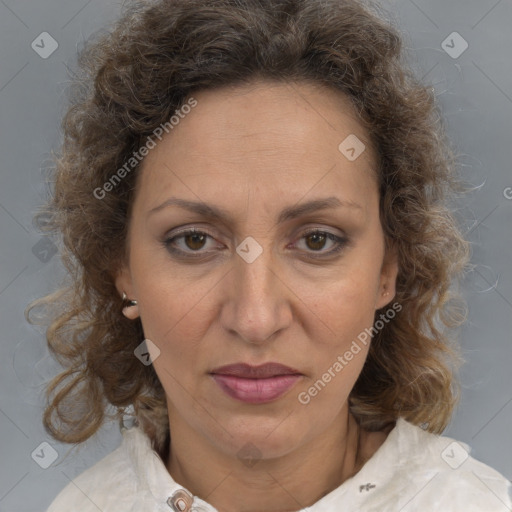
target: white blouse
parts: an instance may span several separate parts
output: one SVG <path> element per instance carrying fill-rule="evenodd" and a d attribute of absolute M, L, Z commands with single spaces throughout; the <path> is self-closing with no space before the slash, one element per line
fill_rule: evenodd
<path fill-rule="evenodd" d="M 447 437 L 434 435 L 402 419 L 398 420 L 384 442 L 358 473 L 302 512 L 512 512 L 512 484 L 500 473 L 469 455 L 469 446 Z M 54 500 L 46 512 L 219 512 L 213 506 L 191 493 L 172 478 L 158 454 L 152 450 L 150 440 L 139 427 L 122 430 L 123 440 L 118 448 L 69 483 Z"/>

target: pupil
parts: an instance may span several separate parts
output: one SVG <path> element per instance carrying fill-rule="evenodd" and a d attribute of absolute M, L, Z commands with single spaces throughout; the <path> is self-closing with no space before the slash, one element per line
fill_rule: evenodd
<path fill-rule="evenodd" d="M 323 234 L 315 234 L 311 235 L 307 238 L 314 239 L 320 239 L 320 246 L 316 245 L 319 243 L 317 242 L 313 242 L 313 248 L 320 249 L 321 249 L 325 240 L 325 235 Z"/>
<path fill-rule="evenodd" d="M 204 239 L 204 236 L 206 235 L 196 234 L 192 234 L 187 236 L 187 240 L 194 239 L 197 241 L 197 239 Z M 191 245 L 187 243 L 188 247 L 192 249 L 200 249 L 201 247 L 201 242 L 199 242 L 200 246 L 199 247 L 195 246 L 194 248 L 194 243 L 196 242 L 192 242 L 192 245 Z M 204 242 L 204 240 L 200 240 L 203 242 Z"/>

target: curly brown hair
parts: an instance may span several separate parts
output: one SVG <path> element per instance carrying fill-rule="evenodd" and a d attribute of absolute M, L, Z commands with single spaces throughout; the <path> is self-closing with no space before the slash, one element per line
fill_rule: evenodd
<path fill-rule="evenodd" d="M 450 419 L 459 393 L 455 371 L 461 360 L 454 342 L 456 329 L 465 319 L 465 299 L 451 286 L 464 270 L 469 259 L 469 246 L 459 229 L 450 204 L 464 188 L 457 174 L 455 152 L 447 141 L 433 89 L 422 84 L 407 65 L 398 31 L 376 4 L 354 0 L 160 0 L 129 3 L 111 30 L 95 34 L 80 51 L 70 106 L 62 122 L 64 139 L 54 167 L 54 193 L 45 212 L 45 231 L 57 234 L 68 279 L 58 291 L 34 303 L 51 307 L 47 339 L 50 349 L 65 369 L 49 383 L 44 425 L 51 436 L 61 441 L 78 444 L 94 434 L 107 418 L 109 407 L 121 412 L 130 405 L 157 446 L 162 444 L 169 434 L 164 391 L 152 366 L 143 366 L 133 353 L 144 337 L 140 320 L 130 322 L 120 312 L 123 304 L 113 281 L 126 256 L 127 231 L 137 174 L 137 166 L 99 200 L 94 193 L 140 148 L 157 127 L 165 123 L 194 91 L 248 83 L 257 79 L 322 83 L 348 96 L 377 151 L 381 222 L 386 240 L 398 249 L 397 299 L 403 311 L 373 337 L 367 360 L 349 398 L 351 411 L 364 428 L 377 431 L 400 417 L 440 434 Z"/>

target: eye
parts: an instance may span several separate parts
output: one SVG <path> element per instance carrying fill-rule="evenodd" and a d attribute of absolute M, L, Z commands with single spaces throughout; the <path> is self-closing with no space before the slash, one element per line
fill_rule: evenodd
<path fill-rule="evenodd" d="M 328 232 L 317 229 L 311 229 L 302 234 L 300 241 L 304 240 L 308 250 L 306 252 L 320 253 L 320 256 L 314 255 L 309 256 L 315 258 L 329 256 L 339 252 L 347 245 L 348 241 L 347 237 L 341 237 Z M 326 251 L 322 251 L 327 242 L 334 246 L 332 249 Z"/>
<path fill-rule="evenodd" d="M 202 256 L 205 251 L 203 251 L 199 254 L 192 254 L 198 252 L 204 248 L 208 239 L 213 237 L 209 234 L 207 232 L 195 229 L 188 229 L 172 237 L 168 238 L 163 242 L 168 251 L 172 253 L 172 254 L 185 255 L 192 257 Z M 182 242 L 181 246 L 177 250 L 175 245 L 179 246 L 178 241 Z M 187 252 L 188 248 L 191 252 Z M 184 243 L 185 247 L 182 247 Z"/>

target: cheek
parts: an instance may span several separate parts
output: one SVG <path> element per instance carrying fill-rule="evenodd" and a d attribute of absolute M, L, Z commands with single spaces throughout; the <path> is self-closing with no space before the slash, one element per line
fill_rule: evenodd
<path fill-rule="evenodd" d="M 313 288 L 309 285 L 298 283 L 294 290 L 303 302 L 305 310 L 309 312 L 309 316 L 314 325 L 318 324 L 316 339 L 325 339 L 328 333 L 336 339 L 335 345 L 344 344 L 366 327 L 372 324 L 375 311 L 375 292 L 378 282 L 375 270 L 361 266 L 353 267 L 347 266 L 340 270 L 338 278 L 329 282 L 323 282 L 322 286 Z M 324 327 L 326 334 L 318 338 L 318 331 L 319 327 Z"/>
<path fill-rule="evenodd" d="M 380 283 L 380 273 L 381 255 L 377 249 L 369 247 L 366 251 L 355 252 L 338 283 L 337 293 L 325 299 L 337 304 L 337 308 L 340 314 L 344 316 L 347 320 L 356 324 L 359 322 L 365 324 L 372 322 L 375 310 L 376 298 Z"/>
<path fill-rule="evenodd" d="M 177 289 L 173 287 L 160 289 L 148 287 L 146 293 L 141 294 L 142 300 L 140 310 L 141 319 L 146 337 L 153 340 L 159 346 L 161 350 L 172 351 L 173 356 L 179 357 L 182 353 L 194 351 L 204 336 L 207 325 L 211 322 L 212 308 L 208 306 L 207 298 L 204 294 L 193 292 L 188 293 L 181 291 L 168 291 Z"/>
<path fill-rule="evenodd" d="M 337 346 L 315 365 L 315 373 L 309 378 L 304 383 L 297 391 L 294 397 L 298 404 L 298 410 L 304 413 L 306 422 L 312 417 L 316 418 L 315 423 L 317 428 L 331 423 L 346 404 L 349 396 L 362 370 L 369 348 L 369 344 L 347 342 L 341 346 Z"/>
<path fill-rule="evenodd" d="M 192 278 L 184 271 L 177 271 L 175 267 L 170 270 L 170 266 L 151 265 L 149 260 L 140 261 L 138 266 L 133 261 L 134 275 L 138 276 L 137 283 L 137 290 L 139 301 L 139 309 L 145 337 L 157 345 L 160 351 L 160 358 L 155 364 L 155 370 L 164 365 L 171 373 L 180 372 L 185 368 L 193 368 L 197 360 L 198 350 L 205 351 L 200 345 L 218 312 L 215 308 L 216 283 L 219 279 L 204 279 Z"/>
<path fill-rule="evenodd" d="M 374 322 L 375 310 L 375 294 L 378 284 L 379 270 L 371 260 L 360 257 L 358 263 L 348 264 L 340 270 L 339 277 L 313 294 L 305 287 L 298 293 L 303 293 L 307 298 L 304 302 L 305 308 L 311 321 L 307 351 L 312 371 L 311 377 L 301 388 L 313 402 L 325 406 L 346 398 L 358 378 L 367 356 L 371 340 L 371 328 Z"/>
<path fill-rule="evenodd" d="M 300 404 L 306 405 L 312 411 L 324 417 L 324 422 L 335 416 L 348 397 L 364 365 L 371 342 L 371 329 L 374 319 L 372 295 L 357 279 L 351 279 L 334 285 L 329 293 L 321 296 L 316 303 L 316 315 L 311 315 L 312 319 L 319 315 L 323 323 L 317 322 L 309 335 L 308 359 L 311 363 L 312 373 L 297 392 L 297 398 Z"/>

